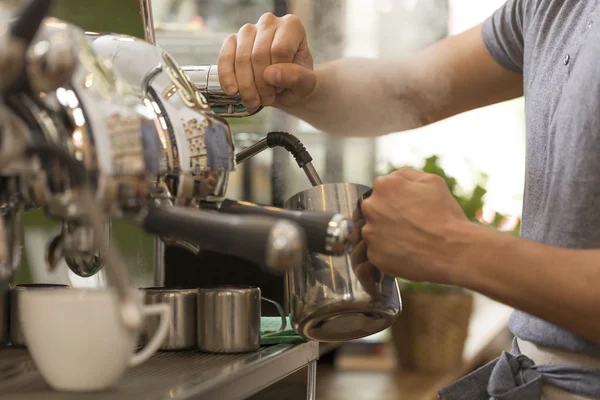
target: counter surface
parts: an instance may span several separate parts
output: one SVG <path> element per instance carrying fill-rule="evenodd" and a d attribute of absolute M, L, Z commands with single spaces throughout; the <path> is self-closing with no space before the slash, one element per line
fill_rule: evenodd
<path fill-rule="evenodd" d="M 66 393 L 53 391 L 46 385 L 26 350 L 6 348 L 0 350 L 0 399 L 37 399 L 41 400 L 70 399 L 93 400 L 100 399 L 107 400 L 144 399 L 148 400 L 177 399 L 199 399 L 240 400 L 245 399 L 305 366 L 319 357 L 319 344 L 314 341 L 297 345 L 277 345 L 263 348 L 255 353 L 228 355 L 217 355 L 205 354 L 192 351 L 180 352 L 160 352 L 144 364 L 127 370 L 117 387 L 109 391 L 94 393 Z"/>

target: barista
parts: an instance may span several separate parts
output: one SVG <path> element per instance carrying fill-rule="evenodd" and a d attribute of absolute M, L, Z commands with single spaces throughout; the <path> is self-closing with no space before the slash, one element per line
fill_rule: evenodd
<path fill-rule="evenodd" d="M 240 93 L 247 107 L 274 106 L 304 120 L 326 133 L 343 136 L 380 135 L 417 128 L 469 110 L 525 96 L 527 116 L 526 181 L 521 239 L 514 238 L 468 221 L 441 178 L 408 168 L 376 179 L 372 196 L 362 205 L 367 224 L 362 228 L 364 242 L 356 251 L 365 251 L 371 264 L 383 271 L 412 280 L 454 285 L 474 290 L 516 308 L 509 325 L 516 337 L 512 351 L 440 392 L 441 399 L 600 399 L 600 201 L 600 68 L 600 1 L 510 0 L 482 24 L 456 36 L 449 37 L 402 61 L 342 59 L 313 67 L 313 60 L 303 25 L 293 14 L 280 18 L 265 13 L 256 24 L 248 24 L 226 39 L 219 58 L 219 79 L 228 94 Z"/>

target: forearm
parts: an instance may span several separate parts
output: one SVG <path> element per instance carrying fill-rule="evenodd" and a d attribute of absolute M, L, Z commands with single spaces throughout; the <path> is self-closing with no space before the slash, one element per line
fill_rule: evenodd
<path fill-rule="evenodd" d="M 482 27 L 478 26 L 458 35 L 449 37 L 421 51 L 402 60 L 345 59 L 327 63 L 316 68 L 317 86 L 310 98 L 298 105 L 281 109 L 330 134 L 348 136 L 375 136 L 417 128 L 470 110 L 522 96 L 522 75 L 507 71 L 492 58 L 485 47 L 481 34 Z"/>
<path fill-rule="evenodd" d="M 457 278 L 452 283 L 474 290 L 515 308 L 536 316 L 596 342 L 600 342 L 600 291 L 597 286 L 600 281 L 600 251 L 563 249 L 505 235 L 483 227 L 470 225 L 460 229 L 459 242 L 455 243 L 452 275 Z"/>
<path fill-rule="evenodd" d="M 354 136 L 374 136 L 421 127 L 427 123 L 426 108 L 419 104 L 416 91 L 409 78 L 409 70 L 403 62 L 397 62 L 368 59 L 343 59 L 326 63 L 316 67 L 317 87 L 309 99 L 303 103 L 283 110 L 311 124 L 316 128 L 333 135 Z"/>

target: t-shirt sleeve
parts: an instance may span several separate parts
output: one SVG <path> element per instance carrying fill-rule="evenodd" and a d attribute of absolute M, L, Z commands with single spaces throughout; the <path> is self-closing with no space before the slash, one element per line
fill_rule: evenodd
<path fill-rule="evenodd" d="M 523 69 L 524 45 L 524 31 L 525 19 L 524 4 L 526 0 L 509 0 L 482 24 L 482 30 L 483 40 L 488 51 L 497 62 L 505 68 L 513 72 L 522 73 Z"/>

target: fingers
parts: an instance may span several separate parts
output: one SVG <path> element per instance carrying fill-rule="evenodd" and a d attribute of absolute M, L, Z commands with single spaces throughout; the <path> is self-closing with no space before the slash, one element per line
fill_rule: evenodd
<path fill-rule="evenodd" d="M 254 80 L 254 72 L 252 62 L 252 54 L 256 33 L 256 27 L 251 24 L 246 24 L 241 28 L 237 37 L 237 44 L 235 62 L 235 73 L 238 90 L 244 104 L 249 108 L 254 108 L 260 106 L 260 98 Z"/>
<path fill-rule="evenodd" d="M 295 90 L 299 94 L 311 93 L 316 84 L 316 76 L 312 71 L 312 56 L 309 51 L 304 28 L 299 18 L 293 15 L 277 18 L 271 12 L 262 16 L 256 25 L 248 24 L 244 25 L 237 34 L 227 38 L 220 52 L 218 65 L 219 79 L 222 87 L 229 96 L 239 93 L 244 104 L 251 109 L 262 105 L 271 105 L 275 102 L 276 93 L 280 93 L 287 88 Z M 297 68 L 282 71 L 276 70 L 271 72 L 272 80 L 266 79 L 269 66 L 273 64 L 286 64 L 296 63 L 308 71 L 301 71 Z M 292 87 L 279 87 L 272 82 L 280 82 Z"/>
<path fill-rule="evenodd" d="M 294 15 L 287 15 L 280 19 L 280 25 L 276 32 L 270 49 L 272 61 L 273 64 L 286 63 L 292 63 L 296 54 L 301 46 L 305 41 L 306 34 L 299 18 Z"/>
<path fill-rule="evenodd" d="M 365 223 L 364 217 L 359 209 L 356 207 L 352 214 L 351 220 L 353 227 L 352 233 L 350 235 L 349 240 L 352 246 L 356 246 L 360 242 L 361 238 L 361 230 Z"/>
<path fill-rule="evenodd" d="M 420 181 L 430 174 L 408 167 L 400 168 L 392 173 L 393 176 L 400 177 L 410 181 Z"/>
<path fill-rule="evenodd" d="M 281 25 L 275 34 L 271 48 L 271 60 L 273 64 L 285 64 L 294 62 L 295 57 L 299 51 L 310 53 L 307 48 L 306 39 L 306 33 L 300 19 L 294 15 L 286 15 L 280 19 Z M 281 93 L 285 89 L 293 89 L 283 86 L 274 85 L 276 88 L 276 93 Z"/>
<path fill-rule="evenodd" d="M 350 257 L 352 265 L 359 265 L 367 261 L 367 247 L 365 243 L 363 242 L 359 242 L 358 244 L 354 246 L 350 255 Z"/>
<path fill-rule="evenodd" d="M 374 296 L 379 293 L 377 284 L 380 273 L 378 269 L 369 262 L 365 262 L 361 264 L 354 267 L 354 271 L 355 275 L 365 291 L 370 294 Z"/>
<path fill-rule="evenodd" d="M 257 24 L 257 30 L 252 55 L 252 61 L 254 76 L 254 80 L 260 99 L 261 104 L 265 106 L 271 106 L 275 99 L 275 88 L 264 81 L 264 71 L 272 63 L 270 50 L 277 30 L 277 18 L 271 13 L 265 13 L 259 20 Z"/>
<path fill-rule="evenodd" d="M 235 63 L 237 43 L 237 36 L 232 33 L 224 42 L 219 55 L 218 62 L 218 76 L 222 87 L 228 95 L 232 96 L 238 93 L 237 82 L 235 72 Z"/>

